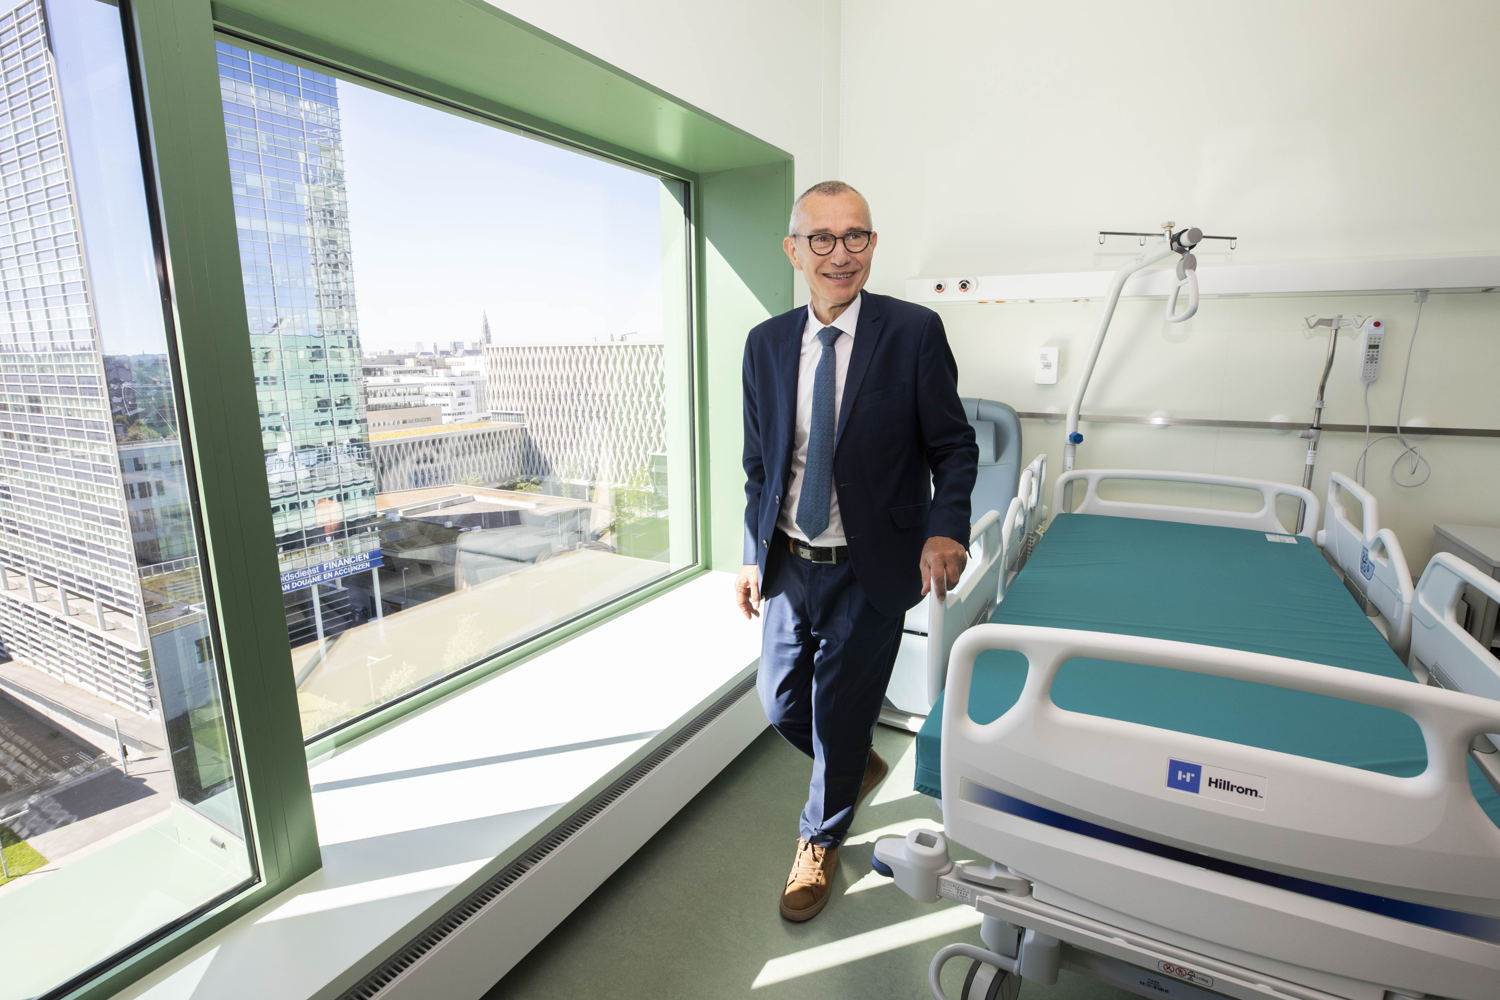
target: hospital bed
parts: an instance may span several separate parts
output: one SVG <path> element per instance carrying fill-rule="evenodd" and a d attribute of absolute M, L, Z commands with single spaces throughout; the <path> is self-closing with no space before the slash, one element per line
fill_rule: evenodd
<path fill-rule="evenodd" d="M 1320 531 L 1315 497 L 1299 487 L 1162 473 L 1088 472 L 1062 476 L 1055 495 L 1056 516 L 990 623 L 970 629 L 955 643 L 944 700 L 918 738 L 918 787 L 942 798 L 944 834 L 924 830 L 876 844 L 875 864 L 918 900 L 950 899 L 979 909 L 984 947 L 956 943 L 937 953 L 929 980 L 935 996 L 944 997 L 938 974 L 954 958 L 970 961 L 963 1000 L 1014 996 L 1023 978 L 1051 984 L 1061 968 L 1077 969 L 1142 996 L 1387 1000 L 1398 995 L 1490 1000 L 1500 995 L 1500 773 L 1484 734 L 1500 733 L 1500 689 L 1496 661 L 1458 625 L 1454 611 L 1464 585 L 1494 593 L 1500 586 L 1448 557 L 1438 556 L 1415 588 L 1402 586 L 1399 547 L 1374 524 L 1374 500 L 1348 480 L 1333 484 Z M 1226 510 L 1106 498 L 1100 488 L 1114 479 L 1141 491 L 1178 479 L 1211 491 L 1248 490 L 1261 496 L 1257 510 Z M 1419 684 L 1324 562 L 1324 554 L 1358 576 L 1352 587 L 1377 611 L 1397 646 L 1409 635 L 1414 669 L 1465 693 Z M 946 838 L 993 861 L 953 863 Z M 1279 512 L 1302 507 L 1302 534 L 1288 533 Z"/>
<path fill-rule="evenodd" d="M 1013 573 L 1024 549 L 1026 533 L 1035 526 L 1036 501 L 1040 493 L 1039 475 L 1045 475 L 1045 456 L 1021 469 L 1021 430 L 1018 416 L 1009 405 L 990 400 L 965 397 L 961 401 L 975 435 L 979 453 L 975 486 L 971 492 L 972 522 L 968 562 L 960 579 L 941 602 L 931 593 L 908 612 L 880 717 L 882 723 L 914 732 L 927 716 L 941 686 L 952 644 L 962 630 L 986 619 L 999 599 L 1009 574 Z"/>

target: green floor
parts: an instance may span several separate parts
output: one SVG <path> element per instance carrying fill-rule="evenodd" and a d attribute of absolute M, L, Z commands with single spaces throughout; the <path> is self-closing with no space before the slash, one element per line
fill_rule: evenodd
<path fill-rule="evenodd" d="M 940 827 L 936 802 L 911 791 L 913 737 L 879 726 L 875 746 L 894 765 L 890 776 L 862 807 L 843 851 L 833 899 L 821 915 L 803 925 L 787 923 L 777 913 L 778 897 L 794 855 L 797 816 L 806 793 L 808 762 L 768 730 L 602 887 L 487 995 L 489 999 L 543 1000 L 588 997 L 702 1000 L 706 998 L 912 1000 L 928 997 L 926 968 L 937 947 L 960 940 L 978 944 L 977 914 L 971 909 L 917 903 L 868 870 L 873 839 L 919 826 Z M 1121 1000 L 1129 994 L 1066 974 L 1056 987 L 1023 986 L 1022 1000 Z M 950 962 L 944 982 L 951 996 L 957 994 L 963 962 Z"/>

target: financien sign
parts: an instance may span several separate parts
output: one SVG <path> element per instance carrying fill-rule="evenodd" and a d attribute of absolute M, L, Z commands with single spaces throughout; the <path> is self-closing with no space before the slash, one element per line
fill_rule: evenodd
<path fill-rule="evenodd" d="M 281 590 L 285 593 L 373 569 L 382 563 L 381 552 L 377 550 L 345 557 L 315 565 L 281 573 Z"/>

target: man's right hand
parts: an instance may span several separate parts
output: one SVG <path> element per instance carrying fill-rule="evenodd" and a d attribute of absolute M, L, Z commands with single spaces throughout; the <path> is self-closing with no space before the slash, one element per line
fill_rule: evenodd
<path fill-rule="evenodd" d="M 758 617 L 761 598 L 758 566 L 754 564 L 747 564 L 742 566 L 736 578 L 735 589 L 738 607 L 746 619 Z"/>

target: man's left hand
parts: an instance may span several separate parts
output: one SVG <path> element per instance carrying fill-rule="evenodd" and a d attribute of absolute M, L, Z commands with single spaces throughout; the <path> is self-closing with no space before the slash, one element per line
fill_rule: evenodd
<path fill-rule="evenodd" d="M 923 583 L 921 592 L 924 596 L 932 591 L 940 601 L 945 598 L 949 588 L 957 584 L 967 561 L 967 554 L 964 547 L 954 539 L 940 536 L 934 536 L 927 539 L 921 554 L 920 567 Z"/>

